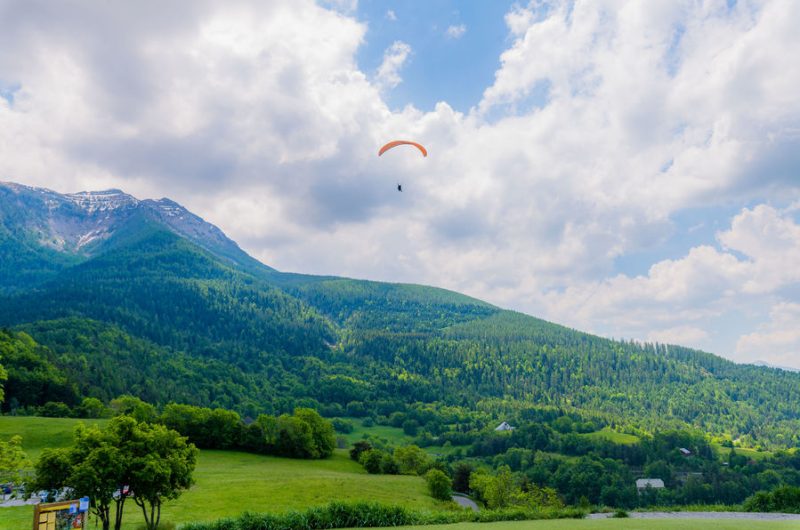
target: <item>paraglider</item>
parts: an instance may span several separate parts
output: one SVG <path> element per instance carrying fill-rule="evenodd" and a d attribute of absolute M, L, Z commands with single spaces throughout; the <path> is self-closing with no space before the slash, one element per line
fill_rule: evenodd
<path fill-rule="evenodd" d="M 410 145 L 415 147 L 421 152 L 424 157 L 427 157 L 427 151 L 425 147 L 420 144 L 416 142 L 403 140 L 396 140 L 388 143 L 381 147 L 378 153 L 378 157 L 382 155 L 387 151 L 391 149 L 400 145 Z"/>
<path fill-rule="evenodd" d="M 396 140 L 388 143 L 384 145 L 379 149 L 378 156 L 382 155 L 387 151 L 401 145 L 409 145 L 417 148 L 421 153 L 423 157 L 427 157 L 427 152 L 426 148 L 422 145 L 416 142 L 404 140 Z M 397 191 L 402 193 L 402 184 L 398 183 L 397 186 Z"/>

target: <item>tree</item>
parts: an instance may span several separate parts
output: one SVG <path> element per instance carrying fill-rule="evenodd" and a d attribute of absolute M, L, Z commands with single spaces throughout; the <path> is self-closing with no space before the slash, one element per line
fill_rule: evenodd
<path fill-rule="evenodd" d="M 431 466 L 430 458 L 425 451 L 415 445 L 410 445 L 395 449 L 394 454 L 394 458 L 398 465 L 400 474 L 415 475 L 421 475 Z"/>
<path fill-rule="evenodd" d="M 77 408 L 78 416 L 82 418 L 104 418 L 110 416 L 111 410 L 106 407 L 101 400 L 92 397 L 88 397 L 83 399 L 81 403 Z"/>
<path fill-rule="evenodd" d="M 312 432 L 309 424 L 297 417 L 285 414 L 278 417 L 276 426 L 277 430 L 276 449 L 277 454 L 284 456 L 299 458 L 312 458 L 315 452 Z"/>
<path fill-rule="evenodd" d="M 128 460 L 127 465 L 128 484 L 134 493 L 134 501 L 142 510 L 147 530 L 156 530 L 160 521 L 161 507 L 164 501 L 175 499 L 193 484 L 192 474 L 196 464 L 198 450 L 176 431 L 168 429 L 164 425 L 137 423 L 130 432 L 130 436 L 122 441 L 122 452 Z"/>
<path fill-rule="evenodd" d="M 368 473 L 373 474 L 380 474 L 382 471 L 385 453 L 377 449 L 372 449 L 362 452 L 359 458 L 359 461 Z"/>
<path fill-rule="evenodd" d="M 466 462 L 458 462 L 453 469 L 453 481 L 452 486 L 455 491 L 464 493 L 468 493 L 470 476 L 473 470 L 472 466 Z"/>
<path fill-rule="evenodd" d="M 0 483 L 13 483 L 18 484 L 21 480 L 21 470 L 31 465 L 30 461 L 22 448 L 22 440 L 21 436 L 16 435 L 11 437 L 8 442 L 0 441 Z"/>
<path fill-rule="evenodd" d="M 483 473 L 473 473 L 470 480 L 470 488 L 476 492 L 481 499 L 485 501 L 488 507 L 493 509 L 506 507 L 511 504 L 515 490 L 512 473 L 508 465 L 504 465 L 499 468 L 494 476 Z"/>
<path fill-rule="evenodd" d="M 178 433 L 163 426 L 140 423 L 130 416 L 120 416 L 111 420 L 107 428 L 102 430 L 96 426 L 79 426 L 75 431 L 73 447 L 55 450 L 45 450 L 36 465 L 34 488 L 52 490 L 69 486 L 77 496 L 89 496 L 92 503 L 91 508 L 101 521 L 104 530 L 109 530 L 111 523 L 111 505 L 115 506 L 114 529 L 121 529 L 127 491 L 135 492 L 134 501 L 142 508 L 148 530 L 156 529 L 160 519 L 160 508 L 164 500 L 177 498 L 182 490 L 190 487 L 198 450 Z"/>
<path fill-rule="evenodd" d="M 359 462 L 361 454 L 372 449 L 372 447 L 370 443 L 366 441 L 359 441 L 354 443 L 349 453 L 351 459 Z"/>
<path fill-rule="evenodd" d="M 126 495 L 114 495 L 122 484 L 125 473 L 125 461 L 118 446 L 120 441 L 115 432 L 117 426 L 114 420 L 107 430 L 101 430 L 95 426 L 87 427 L 80 425 L 76 428 L 73 447 L 44 451 L 35 466 L 36 476 L 33 483 L 33 488 L 51 491 L 69 487 L 79 496 L 88 496 L 91 500 L 91 509 L 101 521 L 103 530 L 109 530 L 111 523 L 111 506 L 115 504 L 115 529 L 120 529 Z"/>
<path fill-rule="evenodd" d="M 452 481 L 445 473 L 437 469 L 431 469 L 426 473 L 425 477 L 429 491 L 432 497 L 439 500 L 450 500 L 452 493 Z"/>
<path fill-rule="evenodd" d="M 110 401 L 110 407 L 114 412 L 115 415 L 129 415 L 141 422 L 151 422 L 156 421 L 158 415 L 154 406 L 134 396 L 128 395 L 123 395 Z"/>
<path fill-rule="evenodd" d="M 0 404 L 2 404 L 4 400 L 4 388 L 2 383 L 6 381 L 7 379 L 7 373 L 4 368 L 2 364 L 0 364 Z"/>
<path fill-rule="evenodd" d="M 330 456 L 333 452 L 336 446 L 336 440 L 335 431 L 331 423 L 320 416 L 315 410 L 308 408 L 297 408 L 293 415 L 308 424 L 311 430 L 311 434 L 313 443 L 312 458 L 324 458 Z"/>

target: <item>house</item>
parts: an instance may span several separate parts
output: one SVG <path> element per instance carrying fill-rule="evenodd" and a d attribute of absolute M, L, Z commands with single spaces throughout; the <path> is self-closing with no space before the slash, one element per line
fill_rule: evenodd
<path fill-rule="evenodd" d="M 504 421 L 494 429 L 498 432 L 510 431 L 514 430 L 514 427 L 513 427 L 506 422 Z"/>
<path fill-rule="evenodd" d="M 692 455 L 692 453 L 689 449 L 685 448 L 679 448 L 680 453 L 684 456 L 688 456 Z"/>
<path fill-rule="evenodd" d="M 661 489 L 665 487 L 664 483 L 662 479 L 645 478 L 641 479 L 636 479 L 636 485 L 637 491 L 640 493 L 645 490 L 649 488 L 656 489 Z"/>

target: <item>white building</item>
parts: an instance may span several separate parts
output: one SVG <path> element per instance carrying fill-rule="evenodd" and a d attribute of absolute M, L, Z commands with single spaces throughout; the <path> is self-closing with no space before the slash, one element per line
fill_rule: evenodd
<path fill-rule="evenodd" d="M 637 491 L 640 493 L 648 488 L 661 489 L 665 487 L 665 485 L 662 479 L 644 478 L 640 479 L 637 479 L 636 482 Z"/>
<path fill-rule="evenodd" d="M 510 426 L 507 422 L 503 421 L 500 425 L 495 428 L 495 431 L 500 432 L 506 431 L 510 431 L 514 430 L 514 427 Z"/>

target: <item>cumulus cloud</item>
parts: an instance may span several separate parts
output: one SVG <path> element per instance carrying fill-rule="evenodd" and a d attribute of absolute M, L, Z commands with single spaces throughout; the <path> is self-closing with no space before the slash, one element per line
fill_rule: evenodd
<path fill-rule="evenodd" d="M 800 226 L 789 211 L 782 211 L 766 205 L 760 205 L 750 209 L 744 209 L 731 220 L 730 228 L 716 235 L 721 248 L 702 246 L 692 248 L 687 255 L 679 259 L 661 261 L 651 266 L 647 274 L 633 277 L 622 274 L 602 281 L 571 287 L 563 292 L 548 293 L 548 311 L 553 317 L 584 327 L 594 327 L 607 333 L 656 341 L 708 347 L 710 336 L 709 331 L 715 318 L 726 318 L 736 311 L 746 312 L 748 307 L 759 303 L 770 305 L 776 300 L 784 299 L 773 306 L 770 323 L 752 334 L 743 334 L 736 344 L 736 352 L 742 360 L 770 359 L 788 363 L 786 350 L 777 351 L 766 346 L 783 341 L 786 347 L 793 347 L 792 337 L 798 336 L 792 321 L 798 304 L 784 300 L 796 292 L 800 281 Z"/>
<path fill-rule="evenodd" d="M 448 38 L 454 39 L 458 39 L 462 37 L 466 33 L 467 29 L 466 25 L 461 24 L 459 25 L 451 25 L 446 29 L 445 33 Z"/>
<path fill-rule="evenodd" d="M 507 306 L 608 335 L 685 340 L 727 353 L 711 323 L 726 319 L 734 308 L 791 303 L 798 277 L 798 228 L 789 204 L 799 202 L 798 175 L 800 144 L 800 69 L 793 67 L 800 52 L 800 4 L 791 0 L 725 2 L 582 0 L 519 5 L 506 15 L 510 41 L 491 84 L 473 109 L 461 114 L 442 101 L 427 113 L 410 106 L 394 111 L 383 101 L 411 56 L 409 43 L 394 42 L 375 73 L 360 70 L 356 61 L 367 27 L 352 16 L 353 2 L 317 3 L 309 0 L 223 3 L 201 1 L 76 4 L 0 2 L 0 178 L 67 191 L 117 187 L 143 197 L 170 196 L 219 226 L 257 257 L 280 269 L 432 284 L 455 289 Z M 657 247 L 681 230 L 674 219 L 682 210 L 748 204 L 715 238 L 652 264 L 646 275 L 625 274 L 615 265 L 620 256 Z M 374 156 L 382 140 L 410 136 L 428 145 L 430 157 Z M 723 332 L 732 345 L 741 334 L 774 332 L 754 328 Z M 407 193 L 392 191 L 401 180 Z"/>
<path fill-rule="evenodd" d="M 392 21 L 396 21 L 397 20 L 397 16 L 394 10 L 390 9 L 386 11 L 385 18 Z"/>
<path fill-rule="evenodd" d="M 800 369 L 800 304 L 796 303 L 780 302 L 771 308 L 769 321 L 759 327 L 757 331 L 743 335 L 739 339 L 736 346 L 736 352 L 739 360 L 751 362 L 769 359 L 770 363 L 777 366 L 785 366 Z"/>
<path fill-rule="evenodd" d="M 403 81 L 399 73 L 411 53 L 411 48 L 408 44 L 401 41 L 396 41 L 385 51 L 382 63 L 377 70 L 376 79 L 377 84 L 382 88 L 390 89 L 395 87 Z"/>

